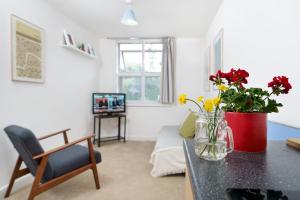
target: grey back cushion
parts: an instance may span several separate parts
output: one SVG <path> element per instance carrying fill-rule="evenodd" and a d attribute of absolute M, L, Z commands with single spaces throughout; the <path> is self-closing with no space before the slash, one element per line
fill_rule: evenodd
<path fill-rule="evenodd" d="M 9 126 L 4 129 L 9 138 L 22 159 L 30 171 L 32 175 L 35 175 L 38 165 L 39 161 L 34 160 L 33 157 L 39 154 L 44 153 L 44 151 L 42 147 L 36 137 L 32 132 L 31 130 L 18 126 L 14 125 L 10 125 L 12 126 Z M 51 167 L 49 162 L 44 173 L 43 180 L 43 182 L 52 178 L 53 176 L 53 171 Z"/>

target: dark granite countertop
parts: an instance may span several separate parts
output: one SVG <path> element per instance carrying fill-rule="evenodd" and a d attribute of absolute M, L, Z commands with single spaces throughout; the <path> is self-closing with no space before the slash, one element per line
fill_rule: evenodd
<path fill-rule="evenodd" d="M 194 140 L 184 140 L 184 148 L 188 170 L 189 170 L 192 189 L 195 200 L 220 200 L 225 199 L 225 193 L 227 188 L 256 188 L 263 189 L 286 190 L 300 190 L 300 151 L 287 146 L 284 141 L 268 141 L 268 147 L 266 153 L 250 153 L 234 152 L 230 154 L 223 160 L 215 162 L 203 160 L 197 157 L 194 151 Z"/>

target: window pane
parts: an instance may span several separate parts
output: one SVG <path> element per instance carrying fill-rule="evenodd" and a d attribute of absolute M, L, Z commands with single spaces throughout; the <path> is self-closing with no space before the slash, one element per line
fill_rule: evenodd
<path fill-rule="evenodd" d="M 160 94 L 160 77 L 146 77 L 145 80 L 145 96 L 146 100 L 157 101 L 159 100 Z"/>
<path fill-rule="evenodd" d="M 155 51 L 159 50 L 160 52 L 163 48 L 163 45 L 161 44 L 145 44 L 144 47 L 145 51 L 150 50 Z"/>
<path fill-rule="evenodd" d="M 145 52 L 145 71 L 148 72 L 161 72 L 162 66 L 162 52 Z"/>
<path fill-rule="evenodd" d="M 119 80 L 119 88 L 120 92 L 125 93 L 126 93 L 126 99 L 129 100 L 141 100 L 141 78 L 139 77 L 120 77 Z"/>
<path fill-rule="evenodd" d="M 142 52 L 127 52 L 121 51 L 120 54 L 120 72 L 141 72 L 142 68 Z"/>
<path fill-rule="evenodd" d="M 142 49 L 142 44 L 120 44 L 120 50 L 134 50 L 141 51 Z"/>

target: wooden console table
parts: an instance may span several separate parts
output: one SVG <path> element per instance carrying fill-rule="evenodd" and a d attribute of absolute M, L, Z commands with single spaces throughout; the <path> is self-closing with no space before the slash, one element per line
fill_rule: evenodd
<path fill-rule="evenodd" d="M 102 115 L 94 115 L 94 133 L 96 136 L 96 122 L 98 118 L 98 139 L 94 138 L 93 143 L 95 144 L 97 140 L 98 147 L 100 147 L 102 141 L 103 142 L 104 142 L 116 140 L 123 140 L 125 144 L 126 140 L 126 114 L 104 114 Z M 118 118 L 118 134 L 117 136 L 109 137 L 101 137 L 101 123 L 102 119 L 108 119 L 111 118 Z M 121 136 L 121 118 L 124 118 L 124 129 L 123 136 Z"/>

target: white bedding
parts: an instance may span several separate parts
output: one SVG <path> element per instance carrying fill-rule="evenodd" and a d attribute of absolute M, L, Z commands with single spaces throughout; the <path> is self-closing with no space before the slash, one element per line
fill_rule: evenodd
<path fill-rule="evenodd" d="M 186 168 L 184 152 L 183 151 L 183 139 L 179 133 L 179 126 L 164 126 L 160 131 L 157 139 L 155 147 L 151 155 L 150 162 L 153 166 L 151 173 L 152 177 L 157 177 L 172 174 L 184 173 Z"/>

